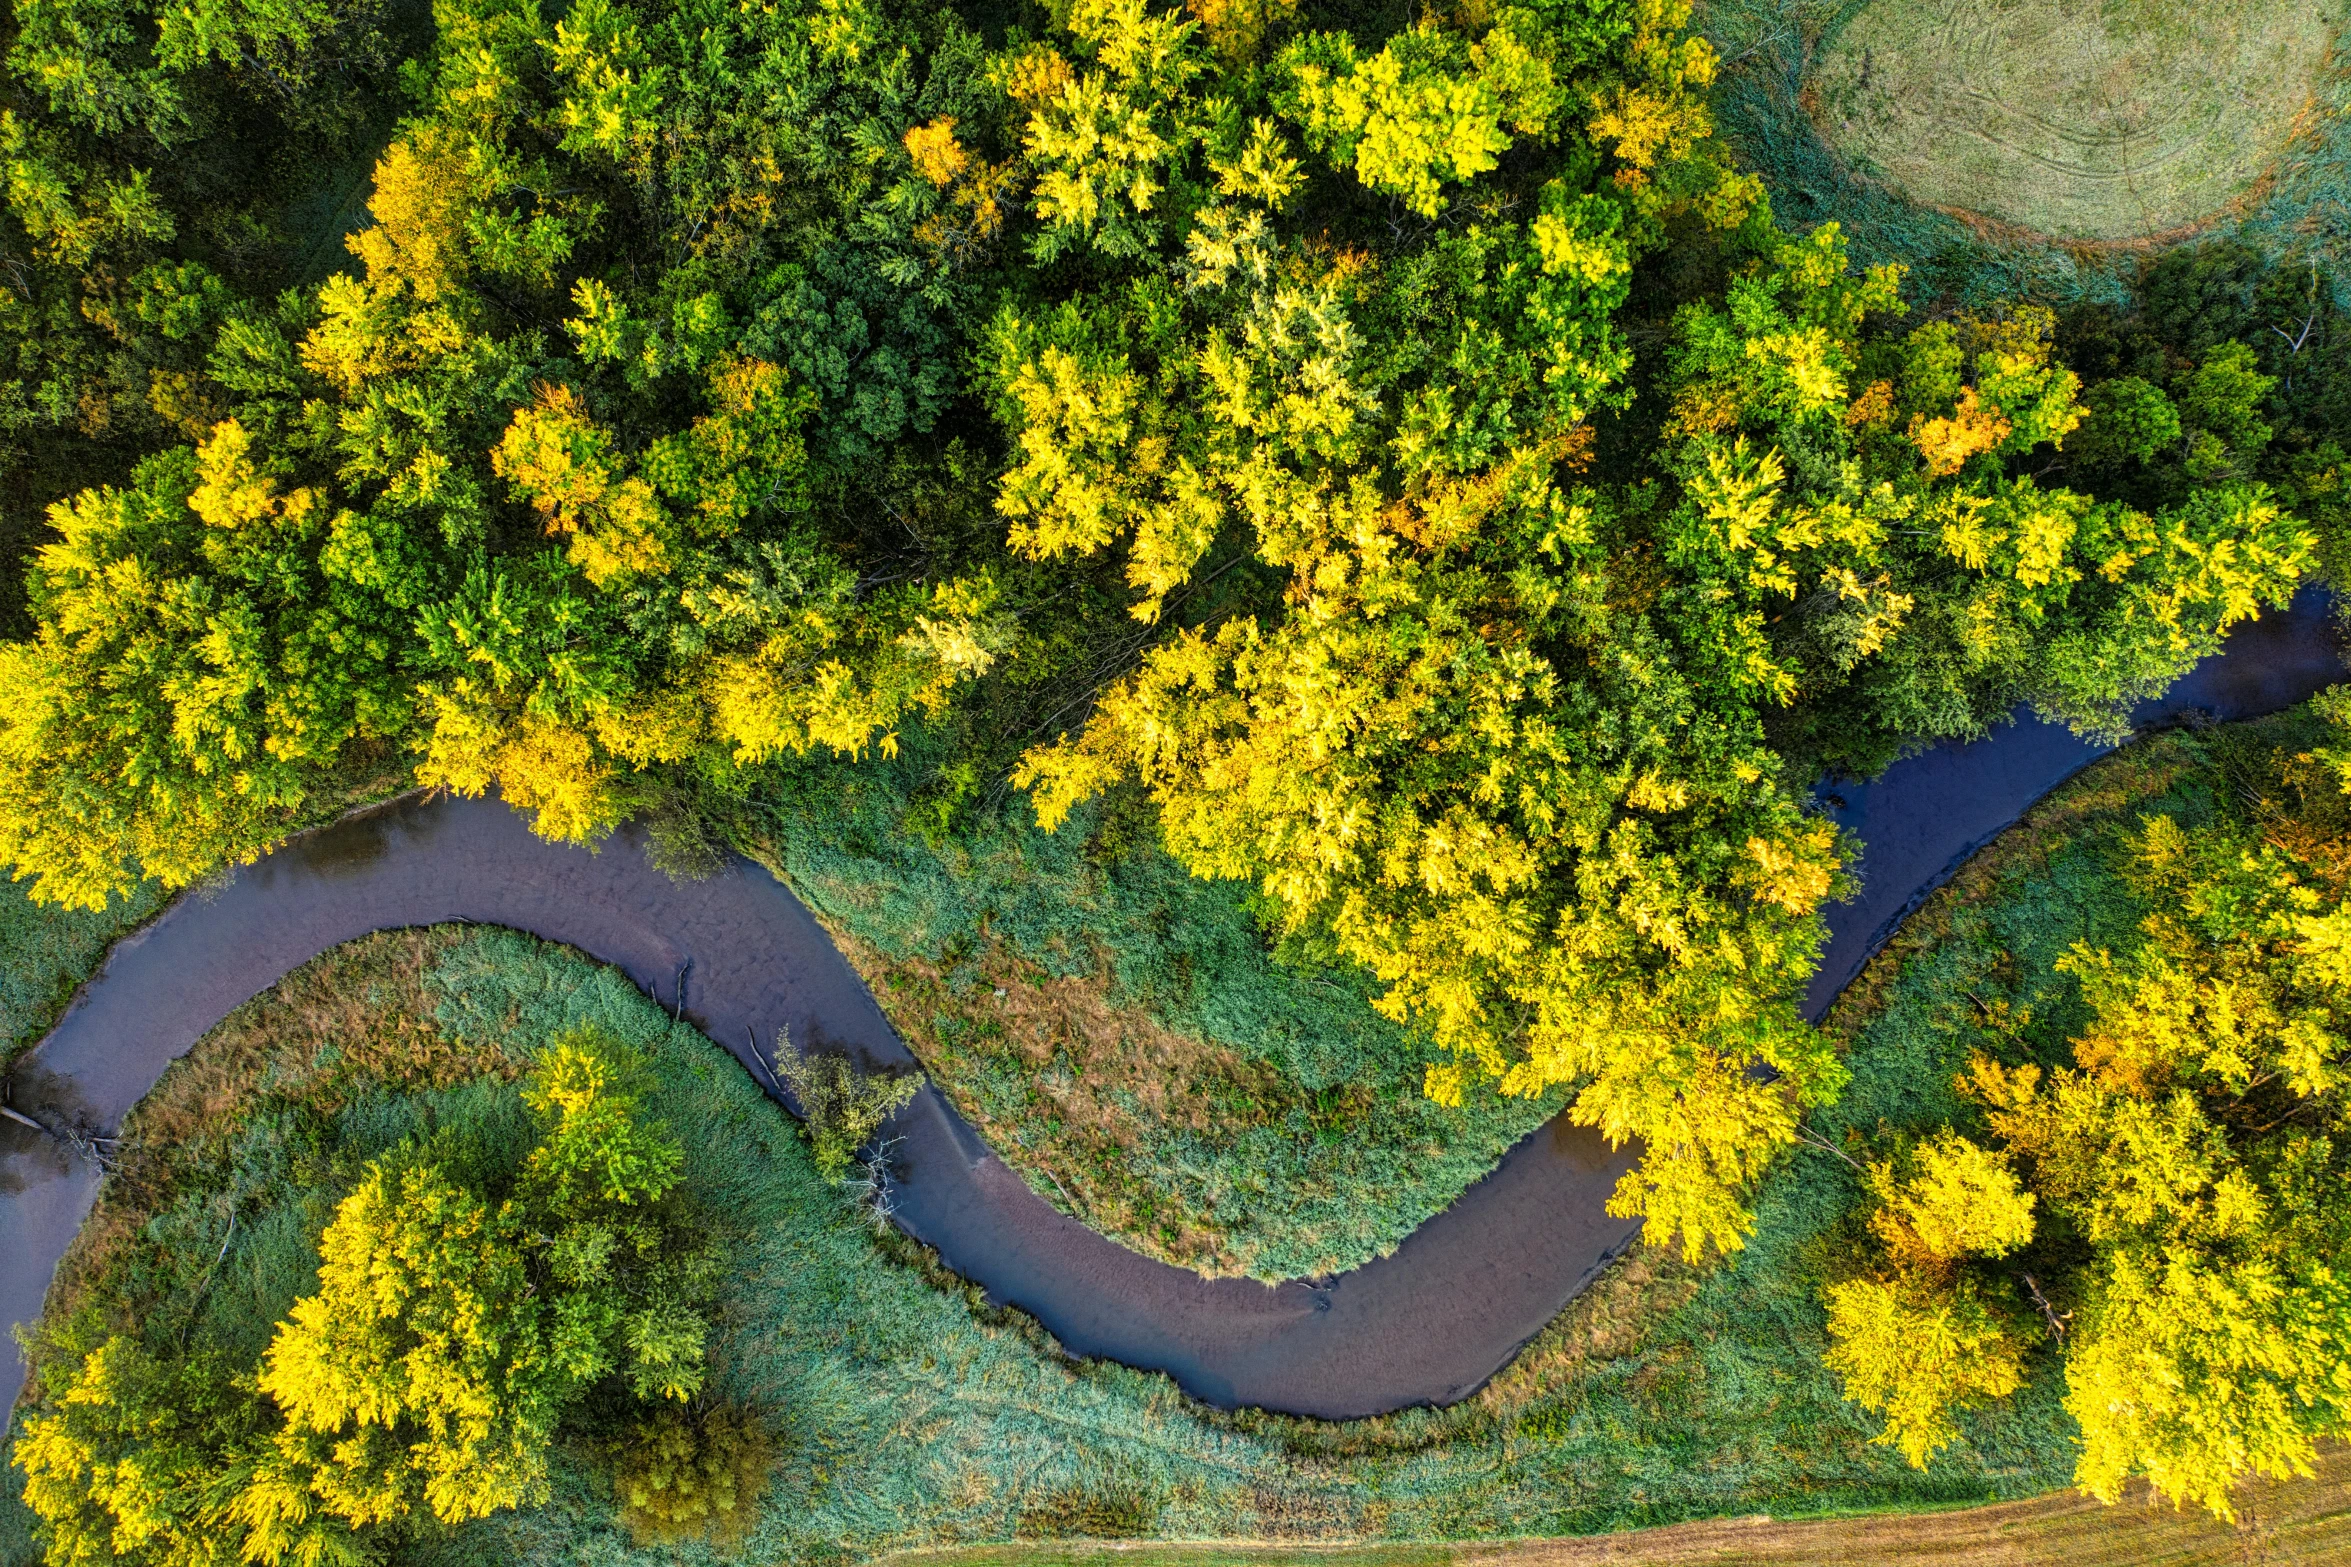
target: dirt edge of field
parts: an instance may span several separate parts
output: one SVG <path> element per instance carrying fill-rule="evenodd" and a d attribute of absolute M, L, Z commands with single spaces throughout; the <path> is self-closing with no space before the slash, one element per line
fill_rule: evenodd
<path fill-rule="evenodd" d="M 1827 1564 L 1849 1567 L 1926 1563 L 1947 1567 L 2198 1567 L 2259 1563 L 2351 1563 L 2351 1448 L 2336 1443 L 2321 1452 L 2313 1478 L 2284 1482 L 2254 1480 L 2240 1490 L 2238 1522 L 2231 1526 L 2200 1512 L 2175 1510 L 2140 1482 L 2113 1507 L 2069 1490 L 2023 1501 L 1933 1512 L 1783 1520 L 1760 1516 L 1704 1521 L 1594 1537 L 1445 1544 L 1404 1542 L 1339 1546 L 1276 1541 L 1159 1542 L 1059 1541 L 909 1551 L 881 1558 L 895 1567 L 1298 1567 L 1660 1567 L 1703 1562 L 1728 1567 Z"/>

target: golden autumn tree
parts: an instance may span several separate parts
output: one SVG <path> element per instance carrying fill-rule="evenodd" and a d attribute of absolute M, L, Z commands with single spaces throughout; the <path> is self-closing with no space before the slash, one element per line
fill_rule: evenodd
<path fill-rule="evenodd" d="M 2345 1022 L 2351 1000 L 2344 844 L 2351 813 L 2335 761 L 2346 704 L 2340 688 L 2321 701 L 2306 744 L 2253 760 L 2233 798 L 2192 826 L 2166 814 L 2147 818 L 2127 870 L 2147 914 L 2135 944 L 2122 952 L 2079 944 L 2057 966 L 2078 981 L 2090 1016 L 2056 1064 L 1978 1054 L 1962 1083 L 1982 1120 L 1981 1142 L 1945 1130 L 1922 1145 L 1911 1174 L 1872 1168 L 1877 1269 L 1828 1288 L 1830 1360 L 1852 1398 L 1887 1417 L 1884 1435 L 1916 1463 L 1958 1435 L 1951 1413 L 2016 1386 L 2025 1349 L 2051 1339 L 2063 1359 L 2067 1408 L 2083 1434 L 2075 1476 L 2085 1491 L 2111 1502 L 2140 1474 L 2171 1500 L 2231 1518 L 2242 1479 L 2309 1475 L 2319 1443 L 2351 1431 L 2351 1254 L 2337 1200 L 2345 1178 Z M 1994 1261 L 2045 1231 L 2056 1232 L 2038 1276 Z"/>
<path fill-rule="evenodd" d="M 525 1089 L 542 1138 L 494 1193 L 427 1137 L 370 1162 L 320 1237 L 317 1285 L 278 1326 L 256 1374 L 240 1375 L 215 1353 L 168 1354 L 123 1331 L 55 1346 L 50 1410 L 31 1419 L 14 1455 L 53 1561 L 135 1561 L 165 1567 L 373 1560 L 387 1530 L 415 1520 L 464 1521 L 545 1499 L 556 1428 L 591 1385 L 608 1376 L 649 1405 L 680 1405 L 703 1386 L 715 1258 L 676 1196 L 682 1157 L 674 1134 L 646 1114 L 643 1058 L 592 1026 L 553 1038 Z"/>

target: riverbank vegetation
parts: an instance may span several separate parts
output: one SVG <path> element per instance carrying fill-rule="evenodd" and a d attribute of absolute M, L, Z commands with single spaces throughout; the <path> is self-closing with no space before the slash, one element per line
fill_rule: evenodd
<path fill-rule="evenodd" d="M 641 1107 L 648 1120 L 685 1128 L 678 1191 L 727 1258 L 708 1319 L 705 1401 L 754 1416 L 774 1459 L 737 1552 L 741 1560 L 837 1562 L 901 1546 L 1050 1536 L 1400 1538 L 1577 1532 L 1727 1512 L 1937 1504 L 2027 1495 L 2063 1482 L 2067 1449 L 2048 1422 L 2054 1401 L 1970 1417 L 1977 1447 L 1919 1475 L 1869 1439 L 1875 1422 L 1843 1402 L 1817 1360 L 1817 1328 L 1791 1344 L 1790 1325 L 1819 1315 L 1806 1284 L 1688 1269 L 1671 1250 L 1648 1252 L 1606 1278 L 1490 1387 L 1457 1408 L 1337 1425 L 1201 1409 L 1158 1376 L 1066 1358 L 1026 1318 L 994 1310 L 865 1213 L 853 1188 L 823 1179 L 804 1136 L 737 1064 L 607 970 L 513 932 L 449 929 L 373 937 L 314 962 L 211 1034 L 142 1106 L 133 1155 L 63 1270 L 50 1328 L 133 1307 L 163 1354 L 206 1345 L 251 1368 L 299 1298 L 317 1291 L 323 1239 L 372 1161 L 417 1132 L 501 1163 L 537 1135 L 522 1090 L 553 1039 L 592 1026 L 642 1054 L 651 1077 Z M 448 1529 L 424 1519 L 388 1544 L 401 1562 L 702 1559 L 708 1544 L 635 1543 L 615 1488 L 646 1418 L 629 1398 L 593 1395 L 566 1416 L 547 1455 L 549 1500 Z M 28 1419 L 38 1419 L 58 1390 L 45 1363 Z"/>
<path fill-rule="evenodd" d="M 2110 1501 L 2130 1475 L 2146 1473 L 2169 1498 L 2230 1517 L 2233 1488 L 2251 1472 L 2282 1479 L 2309 1473 L 2320 1443 L 2351 1431 L 2351 1306 L 2342 1278 L 2351 1243 L 2343 1210 L 2345 976 L 2337 956 L 2351 824 L 2342 764 L 2351 688 L 2335 688 L 2303 712 L 2169 747 L 2191 758 L 2179 807 L 2151 799 L 2108 829 L 2096 894 L 2073 925 L 2046 915 L 2024 930 L 1997 905 L 1933 938 L 1907 937 L 1924 984 L 1905 971 L 1881 1027 L 1924 1028 L 1951 1075 L 1926 1114 L 1847 1132 L 1868 1211 L 1827 1294 L 1832 1363 L 1854 1398 L 1886 1416 L 1885 1438 L 1919 1462 L 1958 1434 L 1952 1411 L 2012 1392 L 2035 1355 L 2064 1365 L 2067 1411 L 2081 1430 L 2080 1484 Z"/>
<path fill-rule="evenodd" d="M 938 757 L 904 824 L 950 839 L 1007 810 L 1062 829 L 1084 800 L 1122 799 L 1186 872 L 1247 887 L 1258 923 L 1416 1039 L 1429 1098 L 1544 1100 L 1647 1151 L 1614 1200 L 1691 1252 L 1743 1242 L 1753 1181 L 1845 1072 L 1793 1010 L 1850 849 L 1807 808 L 1821 767 L 1868 771 L 1911 745 L 1980 733 L 2023 702 L 2099 734 L 2297 583 L 2327 546 L 2249 464 L 2271 378 L 2216 343 L 2163 383 L 2195 471 L 2188 490 L 2081 485 L 2049 465 L 2071 443 L 2150 462 L 2171 429 L 2132 387 L 2089 403 L 2045 313 L 2015 300 L 1953 316 L 1850 258 L 1837 230 L 1789 231 L 1711 133 L 1715 56 L 1672 0 L 1560 0 L 1407 18 L 1301 5 L 973 10 L 814 0 L 769 14 L 617 3 L 551 18 L 526 0 L 257 20 L 206 43 L 111 0 L 85 39 L 47 10 L 14 52 L 8 201 L 31 300 L 92 345 L 82 381 L 14 382 L 23 471 L 53 504 L 31 560 L 24 634 L 0 650 L 0 856 L 45 899 L 91 905 L 145 877 L 176 887 L 256 851 L 363 778 L 503 794 L 560 839 L 649 813 L 686 864 L 716 843 L 772 852 L 760 802 L 923 733 Z M 144 171 L 311 143 L 308 115 L 359 131 L 396 107 L 346 259 L 308 282 L 258 206 L 233 246 L 197 189 Z M 1156 1176 L 1060 1199 L 1219 1266 L 1272 1266 L 1277 1252 L 1194 1231 L 1193 1198 Z M 1269 1122 L 1386 1094 L 1385 1074 L 1279 1084 Z M 1379 1249 L 1450 1173 L 1360 1231 L 1279 1256 L 1345 1261 Z M 1150 1140 L 1129 1124 L 1079 1132 L 1064 1159 Z M 1030 1125 L 1042 1135 L 1101 1117 L 1065 1097 Z M 22 317 L 25 364 L 70 362 Z M 61 483 L 54 450 L 103 468 Z M 115 447 L 78 435 L 105 404 Z"/>
<path fill-rule="evenodd" d="M 729 1452 L 767 1456 L 765 1487 L 737 1472 L 746 1560 L 833 1560 L 903 1547 L 1025 1537 L 1441 1539 L 1572 1534 L 1712 1516 L 1935 1506 L 2029 1496 L 2070 1483 L 2083 1453 L 2065 1359 L 2052 1342 L 2027 1347 L 2013 1389 L 1948 1411 L 1950 1440 L 1914 1469 L 1832 1366 L 1838 1289 L 1871 1273 L 1877 1185 L 1862 1166 L 1976 1125 L 1965 1069 L 1979 1051 L 2063 1050 L 2100 1012 L 2066 954 L 2082 943 L 2127 961 L 2164 892 L 2132 869 L 2154 814 L 2212 833 L 2276 803 L 2257 782 L 2329 746 L 2325 720 L 2303 711 L 2246 725 L 2157 736 L 2122 750 L 2061 789 L 1927 903 L 1826 1022 L 1855 1081 L 1755 1191 L 1755 1237 L 1735 1255 L 1692 1266 L 1672 1246 L 1637 1248 L 1485 1389 L 1461 1405 L 1339 1425 L 1200 1409 L 1155 1375 L 1066 1360 L 1026 1318 L 990 1310 L 818 1172 L 809 1145 L 734 1063 L 606 969 L 514 933 L 459 929 L 378 936 L 320 959 L 210 1035 L 143 1107 L 133 1155 L 63 1270 L 51 1322 L 87 1319 L 96 1301 L 136 1299 L 157 1332 L 225 1343 L 238 1323 L 251 1356 L 316 1278 L 322 1238 L 373 1158 L 414 1130 L 465 1127 L 491 1103 L 518 1147 L 534 1134 L 518 1088 L 554 1040 L 591 1027 L 643 1057 L 647 1117 L 700 1130 L 684 1147 L 678 1191 L 728 1257 L 709 1314 L 707 1401 L 737 1422 Z M 556 1429 L 545 1503 L 405 1539 L 397 1560 L 635 1559 L 615 1484 L 663 1450 L 657 1421 L 590 1400 Z M 2083 1333 L 2096 1278 L 2078 1241 L 2060 1237 L 1983 1268 L 1982 1291 L 2017 1290 L 2011 1320 L 2033 1318 L 2022 1267 Z"/>
<path fill-rule="evenodd" d="M 642 1109 L 650 1074 L 642 1052 L 592 1020 L 496 1043 L 470 1041 L 397 1004 L 448 960 L 450 939 L 402 932 L 326 958 L 231 1020 L 144 1102 L 124 1130 L 124 1159 L 65 1265 L 29 1351 L 38 1393 L 12 1448 L 49 1562 L 322 1562 L 372 1559 L 405 1536 L 543 1500 L 555 1432 L 581 1403 L 595 1399 L 606 1422 L 663 1423 L 663 1456 L 740 1423 L 724 1406 L 703 1402 L 719 1237 L 679 1190 L 682 1145 Z M 684 1524 L 671 1484 L 629 1498 L 626 1510 Z"/>

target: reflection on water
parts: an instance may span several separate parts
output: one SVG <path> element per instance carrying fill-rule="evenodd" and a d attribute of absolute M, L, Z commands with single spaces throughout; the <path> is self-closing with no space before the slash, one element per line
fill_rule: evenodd
<path fill-rule="evenodd" d="M 100 1112 L 89 1096 L 86 1083 L 50 1070 L 36 1055 L 20 1059 L 7 1078 L 7 1104 L 14 1110 L 29 1115 L 49 1127 L 69 1126 L 95 1130 L 103 1127 Z"/>
<path fill-rule="evenodd" d="M 0 1119 L 0 1199 L 20 1194 L 36 1183 L 54 1182 L 71 1175 L 74 1157 L 62 1142 L 6 1119 Z M 13 1256 L 8 1263 L 12 1267 L 21 1265 Z"/>
<path fill-rule="evenodd" d="M 1978 742 L 1944 744 L 1893 765 L 1873 781 L 1839 781 L 1816 796 L 1826 815 L 1861 841 L 1865 849 L 1854 870 L 1861 888 L 1853 899 L 1828 910 L 1829 938 L 1804 1004 L 1805 1016 L 1819 1018 L 1905 918 L 1979 847 L 2017 820 L 2036 801 L 2108 750 L 2021 711 L 2015 721 Z M 2330 599 L 2315 587 L 2299 594 L 2289 608 L 2232 632 L 2222 654 L 2203 663 L 2132 715 L 2141 733 L 2192 721 L 2245 719 L 2283 710 L 2346 676 Z"/>
<path fill-rule="evenodd" d="M 268 869 L 338 878 L 360 874 L 380 863 L 390 854 L 398 837 L 431 837 L 435 819 L 422 792 L 414 792 L 354 814 L 324 828 L 297 837 L 260 863 Z"/>

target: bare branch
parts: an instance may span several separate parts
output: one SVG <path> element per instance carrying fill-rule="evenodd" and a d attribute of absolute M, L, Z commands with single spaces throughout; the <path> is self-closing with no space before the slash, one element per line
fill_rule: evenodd
<path fill-rule="evenodd" d="M 2021 1275 L 2033 1300 L 2049 1324 L 2060 1346 L 2065 1342 L 2072 1313 L 2058 1314 L 2044 1294 L 2038 1282 L 2029 1271 Z"/>
<path fill-rule="evenodd" d="M 1807 1126 L 1800 1126 L 1796 1129 L 1796 1138 L 1800 1144 L 1831 1155 L 1842 1161 L 1858 1173 L 1867 1175 L 1867 1169 L 1836 1146 L 1820 1136 Z"/>

